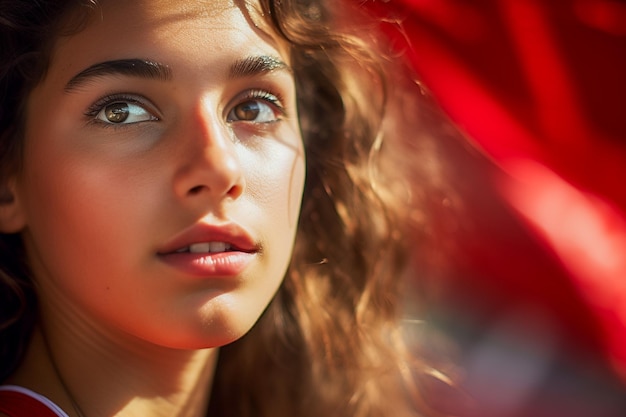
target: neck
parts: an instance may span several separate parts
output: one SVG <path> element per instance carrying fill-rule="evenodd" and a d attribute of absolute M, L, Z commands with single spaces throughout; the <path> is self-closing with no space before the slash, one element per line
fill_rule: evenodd
<path fill-rule="evenodd" d="M 187 350 L 170 349 L 127 337 L 111 337 L 88 325 L 85 321 L 44 320 L 33 336 L 29 350 L 22 365 L 9 382 L 25 386 L 45 395 L 62 407 L 71 417 L 138 416 L 198 417 L 205 415 L 217 357 L 217 349 Z"/>

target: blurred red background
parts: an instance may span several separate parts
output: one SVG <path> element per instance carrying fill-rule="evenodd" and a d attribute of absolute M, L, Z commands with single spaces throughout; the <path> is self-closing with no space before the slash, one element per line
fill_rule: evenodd
<path fill-rule="evenodd" d="M 579 377 L 581 393 L 599 387 L 597 396 L 563 395 L 573 408 L 560 408 L 547 401 L 533 412 L 494 407 L 504 415 L 603 416 L 624 415 L 626 393 L 618 380 L 626 381 L 626 164 L 626 2 L 614 0 L 391 0 L 366 3 L 377 15 L 385 18 L 384 28 L 397 49 L 410 62 L 418 78 L 480 156 L 473 156 L 462 144 L 447 151 L 456 171 L 451 177 L 464 202 L 463 214 L 471 218 L 472 227 L 455 231 L 454 273 L 446 277 L 447 326 L 456 327 L 452 333 L 466 343 L 469 372 L 476 360 L 483 360 L 480 339 L 528 346 L 527 354 L 545 358 L 544 368 L 564 361 L 568 365 L 552 378 L 567 375 Z M 476 386 L 488 380 L 478 374 Z M 463 328 L 463 320 L 474 323 Z M 497 386 L 491 385 L 492 394 L 497 393 Z"/>

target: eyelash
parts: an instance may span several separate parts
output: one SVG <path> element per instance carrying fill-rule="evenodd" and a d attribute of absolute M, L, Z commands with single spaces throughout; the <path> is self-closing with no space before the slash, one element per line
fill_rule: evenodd
<path fill-rule="evenodd" d="M 90 123 L 94 123 L 103 125 L 107 127 L 123 127 L 126 125 L 120 124 L 116 124 L 103 122 L 97 119 L 98 114 L 108 105 L 118 102 L 125 102 L 142 106 L 144 108 L 149 107 L 144 100 L 138 99 L 136 96 L 124 94 L 110 94 L 99 99 L 88 107 L 84 115 L 89 118 Z M 262 100 L 270 104 L 273 108 L 277 110 L 280 117 L 287 117 L 287 112 L 283 104 L 283 99 L 279 93 L 272 93 L 263 89 L 252 89 L 247 91 L 239 97 L 234 105 L 228 108 L 231 109 L 236 106 L 251 100 Z"/>
<path fill-rule="evenodd" d="M 262 100 L 267 102 L 273 106 L 278 112 L 281 117 L 288 117 L 286 109 L 283 104 L 283 100 L 282 96 L 278 93 L 273 93 L 263 89 L 252 89 L 247 91 L 241 96 L 236 101 L 235 105 L 230 107 L 231 108 L 250 100 Z"/>
<path fill-rule="evenodd" d="M 108 105 L 119 102 L 124 102 L 138 105 L 146 109 L 146 111 L 153 113 L 149 110 L 150 106 L 146 104 L 146 100 L 138 99 L 137 96 L 123 94 L 110 94 L 99 99 L 91 105 L 88 108 L 84 114 L 89 118 L 91 123 L 101 124 L 107 127 L 123 127 L 123 124 L 117 124 L 102 122 L 96 118 L 101 111 Z"/>

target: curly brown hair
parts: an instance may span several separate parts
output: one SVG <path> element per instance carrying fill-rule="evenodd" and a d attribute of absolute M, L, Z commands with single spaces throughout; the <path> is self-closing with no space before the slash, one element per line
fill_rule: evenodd
<path fill-rule="evenodd" d="M 245 337 L 221 349 L 208 413 L 215 416 L 362 416 L 417 415 L 416 399 L 408 393 L 412 366 L 421 366 L 404 348 L 400 327 L 403 274 L 407 251 L 401 234 L 408 203 L 394 192 L 405 171 L 385 144 L 385 112 L 389 90 L 389 63 L 376 39 L 376 24 L 355 17 L 362 12 L 357 6 L 317 0 L 262 0 L 255 6 L 240 0 L 251 18 L 288 44 L 296 81 L 301 128 L 306 151 L 307 176 L 293 258 L 281 288 L 257 324 Z M 55 36 L 63 30 L 80 30 L 80 19 L 67 20 L 91 9 L 96 1 L 74 0 L 1 0 L 0 5 L 0 205 L 7 196 L 2 190 L 9 175 L 19 169 L 23 110 L 30 91 L 44 78 Z M 37 316 L 36 297 L 23 256 L 19 235 L 0 235 L 0 381 L 7 377 L 19 363 Z"/>

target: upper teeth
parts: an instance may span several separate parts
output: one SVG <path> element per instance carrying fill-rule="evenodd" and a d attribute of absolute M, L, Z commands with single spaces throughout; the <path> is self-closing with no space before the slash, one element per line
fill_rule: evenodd
<path fill-rule="evenodd" d="M 227 251 L 231 249 L 230 245 L 224 242 L 203 242 L 199 243 L 192 244 L 188 247 L 175 251 L 178 252 L 203 253 L 212 253 L 223 252 Z"/>

